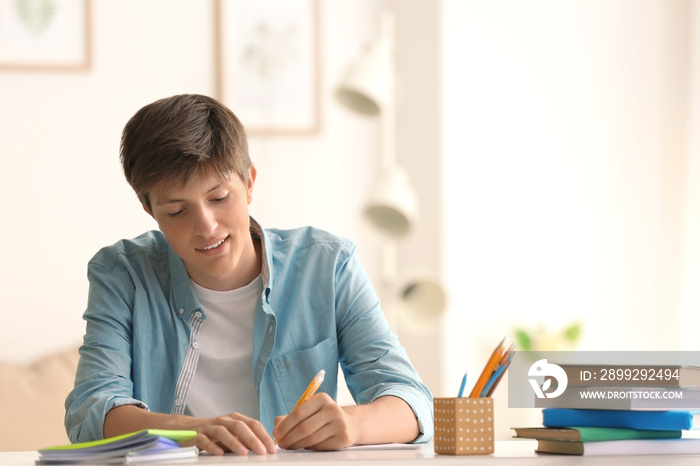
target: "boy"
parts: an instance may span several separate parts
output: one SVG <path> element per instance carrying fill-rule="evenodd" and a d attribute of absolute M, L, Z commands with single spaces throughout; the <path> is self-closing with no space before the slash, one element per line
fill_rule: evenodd
<path fill-rule="evenodd" d="M 160 229 L 100 250 L 87 266 L 90 289 L 85 317 L 87 324 L 74 389 L 66 400 L 66 427 L 71 441 L 87 441 L 148 428 L 197 430 L 196 447 L 216 455 L 226 452 L 263 454 L 276 452 L 275 439 L 280 448 L 330 450 L 357 444 L 429 441 L 432 435 L 432 398 L 387 324 L 377 297 L 354 255 L 354 244 L 316 229 L 264 230 L 248 214 L 257 172 L 249 158 L 245 131 L 234 114 L 214 99 L 198 95 L 180 95 L 154 102 L 138 111 L 123 129 L 120 157 L 125 175 L 147 213 L 156 220 Z M 357 406 L 340 407 L 334 402 L 339 362 Z M 316 396 L 294 409 L 296 402 L 318 370 L 326 370 L 325 380 Z"/>

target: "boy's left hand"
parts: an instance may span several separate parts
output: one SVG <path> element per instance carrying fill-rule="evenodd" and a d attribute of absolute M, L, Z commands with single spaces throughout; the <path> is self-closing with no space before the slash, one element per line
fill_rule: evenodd
<path fill-rule="evenodd" d="M 286 449 L 336 450 L 354 445 L 358 437 L 356 419 L 347 411 L 342 408 L 326 393 L 318 393 L 306 402 L 294 409 L 290 414 L 275 418 L 274 422 L 273 435 L 279 447 Z"/>

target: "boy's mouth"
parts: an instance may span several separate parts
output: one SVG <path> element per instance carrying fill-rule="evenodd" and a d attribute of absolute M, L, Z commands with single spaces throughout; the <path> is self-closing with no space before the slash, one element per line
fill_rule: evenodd
<path fill-rule="evenodd" d="M 200 248 L 199 249 L 203 251 L 210 251 L 215 249 L 221 246 L 228 238 L 228 236 L 223 239 L 209 246 Z"/>

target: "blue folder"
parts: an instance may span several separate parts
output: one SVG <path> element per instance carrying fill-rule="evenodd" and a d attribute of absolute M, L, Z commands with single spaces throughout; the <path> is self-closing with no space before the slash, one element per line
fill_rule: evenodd
<path fill-rule="evenodd" d="M 641 411 L 619 410 L 596 410 L 580 409 L 546 408 L 543 412 L 543 426 L 548 427 L 609 427 L 654 430 L 683 430 L 700 429 L 700 411 Z"/>

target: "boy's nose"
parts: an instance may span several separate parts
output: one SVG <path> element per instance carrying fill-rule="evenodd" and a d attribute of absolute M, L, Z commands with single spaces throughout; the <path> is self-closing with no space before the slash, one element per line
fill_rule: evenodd
<path fill-rule="evenodd" d="M 200 236 L 210 236 L 215 230 L 218 224 L 215 217 L 214 213 L 208 209 L 204 208 L 199 210 L 195 223 L 194 229 L 196 234 Z"/>

